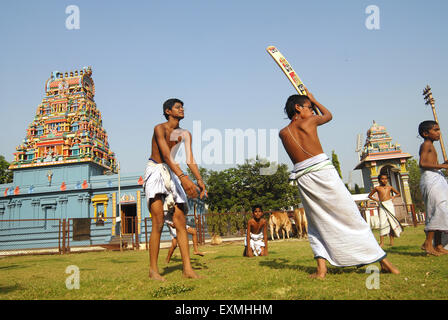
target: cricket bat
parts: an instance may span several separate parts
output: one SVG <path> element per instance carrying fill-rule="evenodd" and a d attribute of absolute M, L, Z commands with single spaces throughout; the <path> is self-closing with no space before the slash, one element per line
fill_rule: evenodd
<path fill-rule="evenodd" d="M 289 63 L 286 59 L 275 46 L 268 46 L 266 50 L 271 56 L 282 70 L 287 77 L 295 88 L 299 95 L 307 95 L 302 81 Z M 317 114 L 320 114 L 319 110 L 316 108 L 314 108 Z"/>

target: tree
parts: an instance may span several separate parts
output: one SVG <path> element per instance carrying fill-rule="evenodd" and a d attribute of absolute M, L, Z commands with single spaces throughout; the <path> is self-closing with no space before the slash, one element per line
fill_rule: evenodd
<path fill-rule="evenodd" d="M 360 194 L 364 193 L 364 188 L 359 187 L 359 185 L 357 184 L 355 184 L 355 194 Z"/>
<path fill-rule="evenodd" d="M 198 167 L 199 171 L 200 174 L 205 184 L 208 181 L 209 173 L 207 169 L 202 167 Z M 196 179 L 190 169 L 187 166 L 187 173 L 192 181 L 195 181 Z"/>
<path fill-rule="evenodd" d="M 406 167 L 409 174 L 409 186 L 412 200 L 414 204 L 416 211 L 424 211 L 424 203 L 419 185 L 420 181 L 420 168 L 416 159 L 409 159 L 406 163 Z"/>
<path fill-rule="evenodd" d="M 300 202 L 298 195 L 298 188 L 290 184 L 288 179 L 289 173 L 287 166 L 283 164 L 278 165 L 276 172 L 271 175 L 260 175 L 260 169 L 271 165 L 269 162 L 258 159 L 250 161 L 248 159 L 244 164 L 221 171 L 208 171 L 209 175 L 206 183 L 208 191 L 208 197 L 206 201 L 211 211 L 216 212 L 250 212 L 252 206 L 256 204 L 261 204 L 264 211 L 281 209 L 296 205 Z"/>
<path fill-rule="evenodd" d="M 286 164 L 279 164 L 276 171 L 270 175 L 264 175 L 260 174 L 260 169 L 271 166 L 270 162 L 258 159 L 252 160 L 247 160 L 244 164 L 231 168 L 220 171 L 208 170 L 204 168 L 199 168 L 200 173 L 206 185 L 208 196 L 204 201 L 208 206 L 209 213 L 206 217 L 207 228 L 210 233 L 223 235 L 229 233 L 244 232 L 250 215 L 245 213 L 250 213 L 253 205 L 258 204 L 262 205 L 264 211 L 285 209 L 291 206 L 296 206 L 300 201 L 297 187 L 289 183 L 289 172 Z M 190 170 L 187 170 L 193 181 L 195 180 Z M 277 164 L 272 163 L 273 166 Z"/>
<path fill-rule="evenodd" d="M 338 156 L 336 154 L 334 150 L 332 150 L 332 161 L 333 165 L 337 171 L 341 179 L 342 179 L 341 169 L 340 168 L 340 164 L 338 158 Z"/>
<path fill-rule="evenodd" d="M 8 168 L 10 164 L 8 163 L 2 155 L 0 155 L 0 184 L 11 183 L 13 180 L 13 173 Z"/>

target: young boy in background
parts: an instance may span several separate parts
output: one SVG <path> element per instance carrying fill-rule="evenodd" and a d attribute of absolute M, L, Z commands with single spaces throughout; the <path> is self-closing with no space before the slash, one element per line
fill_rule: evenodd
<path fill-rule="evenodd" d="M 380 174 L 378 178 L 380 185 L 376 187 L 372 190 L 368 196 L 368 198 L 374 201 L 379 203 L 379 210 L 378 210 L 380 226 L 380 247 L 383 247 L 384 243 L 384 237 L 389 235 L 390 239 L 390 245 L 393 247 L 394 237 L 399 237 L 403 229 L 401 225 L 395 216 L 395 211 L 393 201 L 393 199 L 400 196 L 400 193 L 394 188 L 388 184 L 388 176 L 385 174 Z M 372 197 L 376 192 L 378 195 L 378 200 Z"/>
<path fill-rule="evenodd" d="M 437 256 L 448 253 L 443 247 L 441 243 L 442 232 L 448 233 L 448 184 L 446 179 L 440 169 L 448 169 L 448 162 L 439 165 L 436 150 L 432 142 L 440 140 L 440 128 L 436 121 L 429 120 L 420 123 L 418 130 L 420 135 L 424 140 L 420 147 L 419 153 L 420 157 L 419 163 L 421 170 L 420 188 L 425 205 L 426 212 L 425 227 L 426 239 L 424 243 L 421 247 L 427 254 Z"/>
<path fill-rule="evenodd" d="M 267 223 L 263 217 L 262 219 L 263 213 L 262 209 L 260 205 L 255 205 L 252 209 L 252 218 L 248 221 L 247 226 L 247 231 L 245 241 L 245 247 L 244 256 L 250 257 L 257 256 L 268 256 Z"/>

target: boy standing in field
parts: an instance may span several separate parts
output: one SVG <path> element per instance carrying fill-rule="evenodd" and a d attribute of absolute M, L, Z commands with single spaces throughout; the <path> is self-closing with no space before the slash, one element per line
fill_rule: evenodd
<path fill-rule="evenodd" d="M 443 247 L 441 243 L 442 232 L 448 233 L 448 184 L 446 179 L 440 169 L 448 169 L 448 162 L 439 165 L 436 150 L 432 142 L 440 140 L 440 130 L 439 125 L 434 121 L 430 120 L 420 123 L 418 130 L 420 135 L 424 140 L 420 147 L 419 153 L 420 157 L 419 164 L 421 171 L 420 187 L 424 201 L 426 212 L 425 227 L 426 239 L 421 248 L 428 254 L 437 256 L 448 253 Z"/>
<path fill-rule="evenodd" d="M 357 266 L 369 264 L 379 261 L 383 272 L 400 273 L 386 258 L 386 254 L 377 243 L 368 225 L 362 217 L 351 195 L 348 191 L 328 157 L 323 151 L 317 132 L 317 127 L 326 123 L 332 119 L 332 114 L 322 105 L 306 90 L 307 96 L 295 95 L 289 97 L 286 103 L 285 112 L 291 121 L 289 125 L 282 129 L 279 134 L 285 149 L 294 164 L 294 169 L 289 179 L 297 181 L 298 186 L 308 223 L 308 233 L 310 244 L 317 262 L 317 272 L 310 277 L 323 279 L 327 272 L 326 261 L 335 266 Z M 313 106 L 317 107 L 321 115 L 314 114 Z"/>
<path fill-rule="evenodd" d="M 255 205 L 252 209 L 252 218 L 248 221 L 247 226 L 247 231 L 245 241 L 245 245 L 244 256 L 250 257 L 257 256 L 268 256 L 267 233 L 267 222 L 263 217 L 262 219 L 263 213 L 262 209 L 260 205 Z"/>
<path fill-rule="evenodd" d="M 380 185 L 376 187 L 372 190 L 368 196 L 368 198 L 379 203 L 379 208 L 378 215 L 379 213 L 380 230 L 380 247 L 383 247 L 384 243 L 384 237 L 388 235 L 390 236 L 390 246 L 393 246 L 394 237 L 399 237 L 403 230 L 401 225 L 395 216 L 395 211 L 393 201 L 393 199 L 400 196 L 400 193 L 394 188 L 388 184 L 388 178 L 386 174 L 380 174 L 378 178 Z M 378 200 L 372 197 L 376 192 L 378 195 Z"/>
<path fill-rule="evenodd" d="M 172 240 L 171 246 L 168 251 L 166 259 L 166 263 L 169 263 L 172 256 L 172 255 L 177 247 L 177 233 L 174 224 L 167 221 L 166 223 L 168 226 Z M 204 253 L 200 252 L 198 248 L 198 244 L 197 233 L 196 228 L 191 227 L 188 225 L 186 225 L 187 234 L 188 234 L 192 235 L 193 247 L 193 252 L 195 255 L 204 256 Z"/>
<path fill-rule="evenodd" d="M 164 220 L 174 223 L 177 233 L 177 239 L 181 254 L 183 265 L 183 276 L 187 278 L 198 278 L 197 274 L 193 271 L 190 260 L 185 216 L 188 212 L 187 195 L 191 198 L 197 198 L 199 189 L 201 200 L 205 193 L 205 187 L 192 154 L 192 144 L 190 132 L 179 127 L 179 123 L 184 117 L 184 111 L 183 102 L 178 99 L 169 99 L 163 105 L 163 114 L 168 121 L 155 126 L 152 141 L 152 153 L 146 167 L 143 186 L 149 211 L 151 212 L 152 224 L 149 255 L 150 259 L 150 266 L 149 275 L 150 279 L 166 281 L 159 273 L 157 264 L 160 247 L 160 239 Z M 197 180 L 199 188 L 181 171 L 179 164 L 173 160 L 180 145 L 184 140 L 188 166 Z"/>

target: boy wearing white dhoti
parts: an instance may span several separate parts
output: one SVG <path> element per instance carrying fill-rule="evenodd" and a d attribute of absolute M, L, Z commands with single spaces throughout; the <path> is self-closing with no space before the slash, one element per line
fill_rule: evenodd
<path fill-rule="evenodd" d="M 390 239 L 390 245 L 393 247 L 394 237 L 399 237 L 403 229 L 399 221 L 395 216 L 395 212 L 394 208 L 393 199 L 401 195 L 397 190 L 388 184 L 388 176 L 385 174 L 381 174 L 378 176 L 379 186 L 374 187 L 368 196 L 372 200 L 378 202 L 378 211 L 380 227 L 380 247 L 383 247 L 384 243 L 384 237 L 389 235 Z M 376 192 L 378 196 L 378 199 L 374 198 L 373 196 Z"/>
<path fill-rule="evenodd" d="M 261 256 L 264 248 L 265 248 L 264 236 L 264 232 L 263 231 L 257 234 L 255 234 L 250 232 L 250 239 L 249 244 L 254 256 Z M 247 236 L 244 240 L 245 247 L 247 248 Z"/>
<path fill-rule="evenodd" d="M 245 239 L 244 243 L 245 245 L 245 249 L 243 255 L 248 257 L 259 256 L 267 256 L 268 254 L 267 224 L 266 219 L 262 218 L 263 214 L 262 209 L 260 205 L 255 205 L 252 209 L 252 218 L 248 220 L 247 226 L 247 230 Z"/>
<path fill-rule="evenodd" d="M 346 188 L 328 157 L 324 153 L 317 134 L 317 127 L 332 120 L 332 114 L 312 96 L 305 87 L 307 96 L 295 95 L 289 97 L 285 107 L 285 112 L 291 121 L 289 125 L 281 130 L 279 134 L 286 151 L 294 164 L 294 169 L 290 178 L 297 181 L 298 186 L 308 223 L 308 232 L 310 244 L 317 262 L 317 272 L 310 276 L 318 278 L 324 278 L 327 272 L 326 261 L 335 266 L 356 266 L 368 264 L 379 261 L 383 271 L 398 274 L 398 270 L 385 258 L 386 254 L 378 245 L 368 225 L 362 217 L 351 195 Z M 313 108 L 319 109 L 321 115 L 314 114 Z"/>
<path fill-rule="evenodd" d="M 420 123 L 418 131 L 424 139 L 419 152 L 420 157 L 419 164 L 421 168 L 421 172 L 420 187 L 426 210 L 425 228 L 426 238 L 422 248 L 428 254 L 437 256 L 448 253 L 442 244 L 442 233 L 448 233 L 448 184 L 446 179 L 440 169 L 448 169 L 448 160 L 441 164 L 438 163 L 437 153 L 432 142 L 440 140 L 440 128 L 436 121 L 429 120 Z"/>
<path fill-rule="evenodd" d="M 400 222 L 396 217 L 393 201 L 388 199 L 387 201 L 383 201 L 379 202 L 380 229 L 380 236 L 385 236 L 390 235 L 391 238 L 390 245 L 393 246 L 393 237 L 399 237 L 403 229 Z"/>
<path fill-rule="evenodd" d="M 164 221 L 172 221 L 175 226 L 183 264 L 183 276 L 187 278 L 198 278 L 191 265 L 189 253 L 188 240 L 185 215 L 188 211 L 187 202 L 187 197 L 196 198 L 199 190 L 201 200 L 205 193 L 205 186 L 193 157 L 191 145 L 191 134 L 187 131 L 180 128 L 179 123 L 184 117 L 183 101 L 177 99 L 169 99 L 163 105 L 163 113 L 168 122 L 156 125 L 152 139 L 152 150 L 150 159 L 145 170 L 144 185 L 144 190 L 152 220 L 149 255 L 150 259 L 150 266 L 149 275 L 150 279 L 166 281 L 159 273 L 157 263 L 160 246 L 160 239 Z M 187 164 L 197 181 L 198 187 L 181 170 L 179 165 L 174 160 L 175 155 L 182 142 L 185 142 L 185 148 L 187 156 Z"/>

